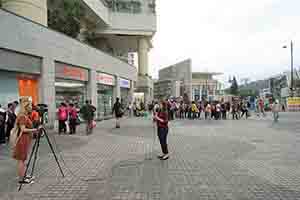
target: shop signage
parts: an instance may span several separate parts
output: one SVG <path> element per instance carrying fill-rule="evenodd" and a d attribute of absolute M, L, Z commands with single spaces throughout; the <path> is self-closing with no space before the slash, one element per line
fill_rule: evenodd
<path fill-rule="evenodd" d="M 115 78 L 114 76 L 103 73 L 98 73 L 97 76 L 97 83 L 107 85 L 115 85 Z"/>
<path fill-rule="evenodd" d="M 300 97 L 289 97 L 287 102 L 288 106 L 288 110 L 292 112 L 294 111 L 295 113 L 295 111 L 299 112 L 300 110 Z"/>
<path fill-rule="evenodd" d="M 130 81 L 126 79 L 120 78 L 120 87 L 125 88 L 130 88 Z"/>
<path fill-rule="evenodd" d="M 88 81 L 88 70 L 81 68 L 68 65 L 60 63 L 55 63 L 55 74 L 57 78 L 69 79 L 76 80 L 84 81 Z"/>

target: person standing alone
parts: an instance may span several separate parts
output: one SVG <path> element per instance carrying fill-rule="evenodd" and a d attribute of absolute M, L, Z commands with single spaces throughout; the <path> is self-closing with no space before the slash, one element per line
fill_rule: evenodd
<path fill-rule="evenodd" d="M 162 160 L 166 160 L 169 159 L 168 145 L 167 143 L 168 129 L 169 131 L 168 124 L 168 118 L 167 103 L 163 101 L 160 104 L 160 109 L 156 114 L 154 117 L 154 119 L 157 123 L 157 127 L 158 135 L 161 146 L 162 152 L 163 154 L 158 156 L 158 158 Z"/>
<path fill-rule="evenodd" d="M 116 128 L 120 128 L 120 120 L 122 117 L 124 113 L 122 106 L 121 102 L 120 104 L 120 99 L 118 98 L 116 98 L 116 101 L 113 107 L 112 112 L 115 113 L 116 121 Z"/>
<path fill-rule="evenodd" d="M 80 113 L 81 113 L 83 118 L 86 122 L 86 134 L 88 135 L 92 133 L 93 127 L 93 122 L 96 110 L 96 108 L 92 105 L 91 101 L 87 100 L 85 105 L 80 109 Z"/>

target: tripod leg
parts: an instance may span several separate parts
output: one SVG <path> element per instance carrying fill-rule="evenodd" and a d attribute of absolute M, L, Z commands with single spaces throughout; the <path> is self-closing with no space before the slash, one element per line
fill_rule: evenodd
<path fill-rule="evenodd" d="M 44 130 L 44 135 L 45 135 L 49 146 L 54 156 L 56 162 L 63 177 L 65 177 L 64 173 L 63 172 L 57 157 L 54 150 L 49 138 L 48 135 L 44 129 L 43 132 Z"/>
<path fill-rule="evenodd" d="M 30 157 L 26 166 L 25 174 L 24 175 L 23 180 L 24 180 L 29 168 L 32 158 L 36 150 L 37 144 L 37 140 L 36 140 L 32 148 L 32 150 L 30 156 Z M 21 189 L 23 184 L 21 183 L 18 190 L 19 192 Z"/>
<path fill-rule="evenodd" d="M 40 134 L 39 134 L 36 139 L 37 144 L 36 149 L 34 156 L 34 160 L 31 172 L 31 176 L 33 176 L 34 171 L 37 158 L 38 154 L 38 152 L 40 144 Z"/>

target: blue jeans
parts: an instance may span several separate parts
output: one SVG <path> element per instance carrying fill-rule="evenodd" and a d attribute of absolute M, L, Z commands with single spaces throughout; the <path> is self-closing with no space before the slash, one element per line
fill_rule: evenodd
<path fill-rule="evenodd" d="M 167 138 L 168 132 L 168 128 L 158 127 L 158 135 L 161 146 L 161 147 L 163 154 L 168 154 Z"/>

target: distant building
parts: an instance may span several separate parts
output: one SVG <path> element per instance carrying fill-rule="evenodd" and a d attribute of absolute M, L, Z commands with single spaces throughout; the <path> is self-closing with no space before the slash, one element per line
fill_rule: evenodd
<path fill-rule="evenodd" d="M 193 72 L 192 75 L 192 100 L 198 101 L 199 100 L 210 100 L 208 101 L 217 100 L 217 96 L 223 95 L 223 91 L 224 91 L 221 83 L 217 80 L 213 79 L 213 76 L 217 75 L 221 75 L 223 73 L 217 73 L 211 72 L 213 73 L 207 72 Z"/>
<path fill-rule="evenodd" d="M 213 76 L 222 74 L 220 73 L 198 72 L 192 72 L 192 63 L 190 59 L 188 59 L 168 67 L 164 68 L 159 71 L 159 78 L 154 84 L 154 99 L 162 99 L 171 97 L 186 97 L 190 100 L 199 100 L 204 99 L 211 100 L 215 100 L 217 95 L 222 95 L 223 88 L 219 81 L 213 79 Z"/>

